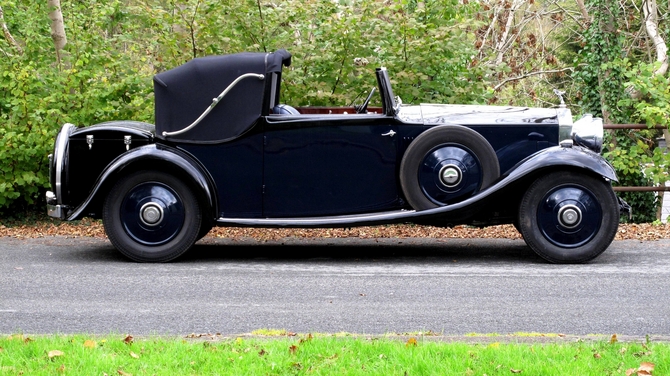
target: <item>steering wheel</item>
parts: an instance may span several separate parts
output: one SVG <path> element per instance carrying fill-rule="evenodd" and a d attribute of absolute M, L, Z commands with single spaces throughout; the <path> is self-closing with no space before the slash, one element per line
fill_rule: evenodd
<path fill-rule="evenodd" d="M 368 105 L 370 102 L 372 97 L 376 90 L 377 89 L 373 87 L 363 104 L 354 106 L 355 111 L 359 114 L 363 113 L 367 113 L 367 109 Z"/>

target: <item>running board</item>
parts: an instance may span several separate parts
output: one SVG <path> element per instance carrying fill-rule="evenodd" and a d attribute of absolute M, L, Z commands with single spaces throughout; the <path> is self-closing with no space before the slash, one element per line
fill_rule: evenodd
<path fill-rule="evenodd" d="M 355 215 L 350 215 L 319 217 L 279 218 L 219 218 L 216 222 L 217 226 L 230 227 L 250 227 L 283 228 L 315 228 L 338 227 L 353 227 L 384 224 L 394 223 L 411 222 L 416 216 L 416 210 L 399 210 L 387 212 L 370 213 Z"/>

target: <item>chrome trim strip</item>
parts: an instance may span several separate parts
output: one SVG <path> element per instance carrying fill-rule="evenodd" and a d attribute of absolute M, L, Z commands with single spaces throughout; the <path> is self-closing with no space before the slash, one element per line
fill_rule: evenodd
<path fill-rule="evenodd" d="M 76 127 L 70 123 L 63 124 L 63 126 L 59 135 L 54 158 L 56 170 L 55 183 L 55 192 L 57 203 L 62 204 L 63 195 L 62 194 L 63 187 L 62 176 L 64 165 L 65 154 L 70 135 Z"/>
<path fill-rule="evenodd" d="M 167 132 L 165 131 L 161 134 L 165 137 L 173 136 L 181 134 L 191 129 L 201 122 L 213 109 L 230 90 L 239 82 L 245 78 L 252 77 L 259 78 L 257 79 L 262 80 L 266 77 L 263 74 L 247 73 L 240 76 L 236 79 L 225 89 L 215 98 L 213 98 L 212 104 L 192 123 L 188 126 L 180 130 L 172 132 Z"/>

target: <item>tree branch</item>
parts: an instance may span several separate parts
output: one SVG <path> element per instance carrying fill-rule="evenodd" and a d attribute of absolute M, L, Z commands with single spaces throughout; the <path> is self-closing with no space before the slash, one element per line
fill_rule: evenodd
<path fill-rule="evenodd" d="M 498 84 L 494 87 L 494 91 L 498 91 L 501 87 L 510 82 L 515 81 L 521 80 L 527 78 L 531 76 L 543 74 L 557 73 L 574 70 L 574 67 L 567 67 L 560 69 L 554 70 L 536 71 L 527 73 L 520 76 L 509 78 L 504 80 Z"/>
<path fill-rule="evenodd" d="M 0 7 L 0 21 L 3 32 L 5 37 L 11 46 L 13 46 L 18 52 L 21 56 L 23 54 L 23 50 L 21 46 L 19 45 L 11 34 L 4 20 L 4 12 L 1 6 Z"/>

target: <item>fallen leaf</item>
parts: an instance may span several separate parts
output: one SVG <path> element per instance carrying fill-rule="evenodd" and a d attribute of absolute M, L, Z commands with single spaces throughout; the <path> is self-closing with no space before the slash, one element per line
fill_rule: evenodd
<path fill-rule="evenodd" d="M 138 359 L 141 357 L 135 353 L 131 351 L 129 355 L 133 358 Z"/>
<path fill-rule="evenodd" d="M 515 373 L 516 374 L 524 372 L 522 370 L 510 369 L 510 370 L 511 373 Z"/>
<path fill-rule="evenodd" d="M 84 347 L 89 348 L 95 348 L 96 344 L 96 342 L 92 340 L 85 340 L 83 344 Z"/>
<path fill-rule="evenodd" d="M 291 354 L 295 354 L 298 349 L 298 346 L 294 345 L 293 345 L 289 347 L 289 351 Z"/>
<path fill-rule="evenodd" d="M 417 346 L 417 340 L 413 337 L 412 337 L 408 339 L 406 343 L 406 347 L 413 346 Z"/>
<path fill-rule="evenodd" d="M 130 345 L 131 344 L 132 344 L 134 339 L 132 335 L 128 335 L 124 338 L 123 342 Z"/>
<path fill-rule="evenodd" d="M 117 373 L 122 376 L 132 376 L 132 374 L 125 372 L 124 371 L 119 369 L 118 371 L 117 369 Z"/>
<path fill-rule="evenodd" d="M 261 349 L 258 354 L 260 355 L 258 356 L 263 356 L 267 354 L 267 352 L 263 349 Z"/>
<path fill-rule="evenodd" d="M 594 353 L 593 355 L 595 359 L 600 359 L 602 356 L 598 353 Z"/>
<path fill-rule="evenodd" d="M 303 343 L 309 341 L 311 341 L 313 338 L 312 334 L 310 332 L 305 338 L 301 338 L 299 341 L 299 343 Z"/>
<path fill-rule="evenodd" d="M 610 344 L 614 344 L 614 343 L 618 342 L 617 335 L 615 334 L 613 334 L 610 339 Z"/>
<path fill-rule="evenodd" d="M 48 355 L 49 359 L 53 359 L 55 357 L 63 356 L 64 354 L 62 351 L 58 350 L 52 350 L 48 352 Z"/>
<path fill-rule="evenodd" d="M 643 371 L 653 372 L 655 365 L 654 363 L 647 362 L 643 362 L 640 364 L 640 368 L 639 366 L 638 371 L 642 370 Z"/>

